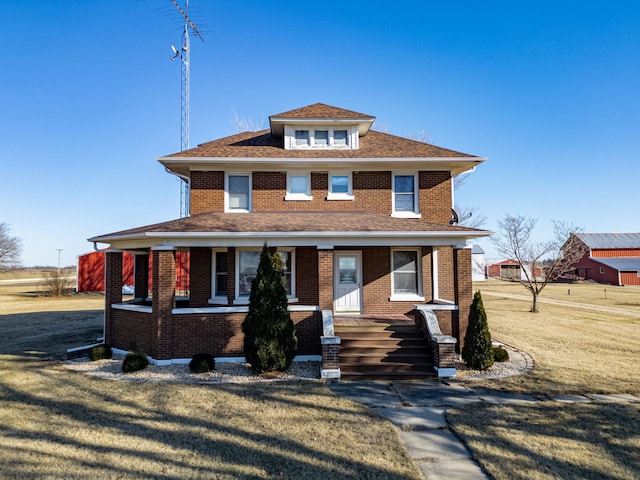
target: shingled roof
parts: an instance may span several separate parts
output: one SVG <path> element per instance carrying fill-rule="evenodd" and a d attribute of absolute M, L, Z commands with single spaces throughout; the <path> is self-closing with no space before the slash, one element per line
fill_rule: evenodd
<path fill-rule="evenodd" d="M 191 149 L 170 155 L 162 158 L 170 159 L 175 158 L 332 158 L 359 159 L 382 158 L 466 158 L 470 159 L 477 158 L 479 163 L 482 158 L 426 143 L 371 130 L 365 137 L 360 137 L 360 149 L 325 149 L 319 150 L 309 149 L 301 150 L 295 149 L 285 150 L 282 138 L 274 137 L 268 129 L 255 132 L 245 132 L 205 143 Z"/>
<path fill-rule="evenodd" d="M 176 236 L 202 239 L 241 235 L 260 237 L 260 233 L 281 234 L 282 238 L 299 235 L 322 235 L 330 238 L 347 237 L 403 235 L 437 237 L 473 238 L 487 235 L 487 231 L 470 228 L 426 222 L 418 219 L 402 219 L 376 213 L 361 211 L 338 211 L 329 213 L 325 211 L 288 211 L 284 212 L 258 212 L 238 214 L 232 214 L 221 212 L 211 212 L 196 214 L 189 217 L 121 231 L 90 238 L 91 242 L 112 243 L 129 239 L 152 238 L 171 238 Z"/>
<path fill-rule="evenodd" d="M 327 105 L 322 103 L 318 103 L 270 116 L 269 118 L 301 118 L 308 119 L 349 118 L 362 119 L 375 118 L 375 117 L 357 112 Z"/>

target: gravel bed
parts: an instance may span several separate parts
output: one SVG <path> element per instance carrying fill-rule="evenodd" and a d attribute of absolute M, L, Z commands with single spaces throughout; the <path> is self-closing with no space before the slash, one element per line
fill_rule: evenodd
<path fill-rule="evenodd" d="M 320 379 L 321 362 L 317 361 L 293 362 L 290 368 L 285 372 L 275 372 L 259 375 L 253 374 L 248 363 L 222 362 L 217 362 L 214 371 L 200 374 L 195 374 L 190 371 L 188 364 L 176 364 L 165 366 L 150 365 L 141 371 L 126 373 L 122 373 L 122 363 L 125 355 L 114 355 L 112 359 L 92 362 L 86 357 L 62 362 L 66 367 L 72 370 L 105 379 L 135 382 L 196 383 L 208 384 L 286 381 L 307 381 Z M 461 361 L 456 362 L 457 375 L 454 379 L 461 380 L 492 379 L 503 378 L 521 374 L 531 370 L 534 364 L 532 359 L 527 353 L 510 346 L 494 342 L 494 345 L 499 345 L 506 349 L 509 354 L 509 360 L 505 362 L 496 362 L 486 371 L 471 370 Z"/>
<path fill-rule="evenodd" d="M 106 360 L 91 361 L 87 358 L 65 361 L 64 365 L 69 369 L 105 379 L 135 382 L 193 383 L 203 383 L 207 384 L 222 383 L 236 383 L 259 382 L 316 380 L 320 378 L 320 372 L 321 362 L 317 361 L 293 362 L 290 368 L 285 372 L 270 373 L 261 375 L 255 375 L 247 363 L 217 362 L 213 371 L 208 373 L 196 374 L 190 371 L 188 364 L 176 364 L 164 366 L 150 365 L 144 369 L 136 372 L 122 373 L 122 366 L 124 355 L 114 355 L 112 359 Z"/>
<path fill-rule="evenodd" d="M 469 368 L 461 361 L 456 361 L 456 368 L 458 372 L 455 378 L 461 380 L 469 380 L 492 379 L 504 378 L 521 374 L 528 372 L 533 368 L 534 364 L 532 357 L 525 352 L 516 348 L 498 342 L 494 342 L 494 346 L 500 346 L 508 352 L 510 358 L 505 362 L 494 362 L 493 366 L 484 371 L 474 370 Z"/>

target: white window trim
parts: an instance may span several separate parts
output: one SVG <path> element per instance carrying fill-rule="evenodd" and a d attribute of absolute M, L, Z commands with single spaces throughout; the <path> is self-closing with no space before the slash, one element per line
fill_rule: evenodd
<path fill-rule="evenodd" d="M 422 249 L 419 247 L 399 247 L 390 249 L 390 260 L 391 292 L 390 301 L 417 301 L 424 302 L 425 298 L 422 291 Z M 416 266 L 417 272 L 417 294 L 395 294 L 393 262 L 393 257 L 396 251 L 416 251 L 417 264 Z"/>
<path fill-rule="evenodd" d="M 262 248 L 252 248 L 248 247 L 244 248 L 235 248 L 235 273 L 234 277 L 235 287 L 235 298 L 232 305 L 249 305 L 249 296 L 240 296 L 239 269 L 240 252 L 245 251 L 255 251 L 260 252 Z M 296 270 L 295 247 L 278 247 L 277 252 L 284 251 L 289 252 L 291 260 L 291 294 L 287 295 L 288 303 L 296 303 L 300 300 L 295 296 L 296 288 Z"/>
<path fill-rule="evenodd" d="M 285 149 L 312 150 L 344 150 L 359 149 L 358 127 L 354 125 L 342 125 L 338 126 L 320 125 L 285 125 Z M 322 131 L 328 131 L 328 145 L 315 145 L 315 130 Z M 334 131 L 347 131 L 347 145 L 335 145 Z M 308 144 L 297 145 L 295 135 L 295 131 L 309 131 Z"/>
<path fill-rule="evenodd" d="M 216 253 L 225 252 L 229 253 L 227 248 L 212 248 L 211 251 L 212 256 L 211 269 L 211 297 L 208 302 L 209 304 L 222 305 L 228 305 L 228 296 L 216 296 L 217 285 L 216 264 Z M 227 262 L 229 262 L 229 258 L 227 256 Z M 227 263 L 227 273 L 229 266 Z"/>
<path fill-rule="evenodd" d="M 252 172 L 225 172 L 224 183 L 224 209 L 225 213 L 250 213 L 252 210 Z M 229 207 L 229 176 L 248 176 L 249 180 L 248 185 L 249 189 L 248 196 L 248 209 L 233 209 Z"/>
<path fill-rule="evenodd" d="M 605 271 L 604 267 L 600 267 L 599 269 L 599 273 L 602 274 L 606 273 L 605 272 Z"/>
<path fill-rule="evenodd" d="M 422 218 L 419 209 L 419 177 L 418 172 L 392 172 L 392 210 L 391 217 L 406 218 Z M 395 204 L 395 176 L 414 176 L 414 207 L 413 212 L 405 211 L 396 211 Z"/>
<path fill-rule="evenodd" d="M 353 192 L 352 172 L 330 171 L 328 174 L 328 191 L 327 200 L 351 200 L 351 201 L 355 199 Z M 347 193 L 335 193 L 331 191 L 332 185 L 332 180 L 331 182 L 333 176 L 348 176 L 348 189 Z"/>
<path fill-rule="evenodd" d="M 310 172 L 287 172 L 286 183 L 286 188 L 287 192 L 284 200 L 291 201 L 309 201 L 313 200 L 311 192 L 311 176 Z M 307 180 L 307 192 L 303 193 L 290 193 L 290 182 L 291 176 L 306 176 Z"/>

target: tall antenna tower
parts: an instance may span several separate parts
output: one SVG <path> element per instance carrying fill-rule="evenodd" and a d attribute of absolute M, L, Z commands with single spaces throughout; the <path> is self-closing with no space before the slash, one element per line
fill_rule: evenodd
<path fill-rule="evenodd" d="M 184 27 L 182 37 L 182 45 L 180 51 L 173 45 L 171 46 L 173 53 L 171 60 L 178 58 L 181 60 L 181 151 L 189 150 L 189 117 L 190 95 L 190 44 L 189 29 L 204 42 L 204 39 L 196 26 L 191 20 L 188 15 L 189 1 L 187 0 L 183 10 L 176 0 L 170 0 L 173 5 L 182 16 L 184 20 Z M 189 204 L 190 191 L 189 184 L 189 179 L 185 177 L 180 177 L 180 217 L 183 218 L 189 216 L 190 207 Z"/>

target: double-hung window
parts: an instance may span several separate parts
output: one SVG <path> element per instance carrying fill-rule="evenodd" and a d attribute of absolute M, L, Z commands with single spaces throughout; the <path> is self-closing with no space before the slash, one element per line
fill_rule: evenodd
<path fill-rule="evenodd" d="M 413 218 L 414 217 L 420 217 L 418 199 L 418 175 L 415 173 L 394 173 L 392 180 L 392 216 Z"/>
<path fill-rule="evenodd" d="M 261 250 L 239 249 L 236 254 L 236 269 L 237 273 L 236 280 L 236 298 L 235 303 L 242 304 L 248 303 L 249 296 L 251 292 L 252 281 L 256 278 L 260 258 Z M 295 262 L 293 249 L 279 249 L 278 253 L 282 261 L 283 267 L 283 272 L 282 279 L 288 298 L 292 301 L 296 301 L 295 296 Z"/>
<path fill-rule="evenodd" d="M 391 253 L 391 262 L 392 270 L 391 275 L 392 291 L 391 300 L 423 300 L 421 289 L 421 266 L 420 249 L 393 249 Z"/>
<path fill-rule="evenodd" d="M 246 173 L 238 174 L 229 173 L 225 175 L 225 211 L 230 212 L 251 212 L 251 175 Z"/>
<path fill-rule="evenodd" d="M 310 173 L 287 173 L 287 192 L 285 200 L 312 200 L 311 189 L 311 177 Z"/>
<path fill-rule="evenodd" d="M 352 176 L 351 172 L 329 172 L 329 191 L 327 196 L 327 200 L 352 200 L 354 199 L 352 191 Z"/>
<path fill-rule="evenodd" d="M 220 304 L 227 304 L 227 283 L 228 261 L 228 253 L 226 249 L 212 249 L 212 297 L 209 303 Z"/>

